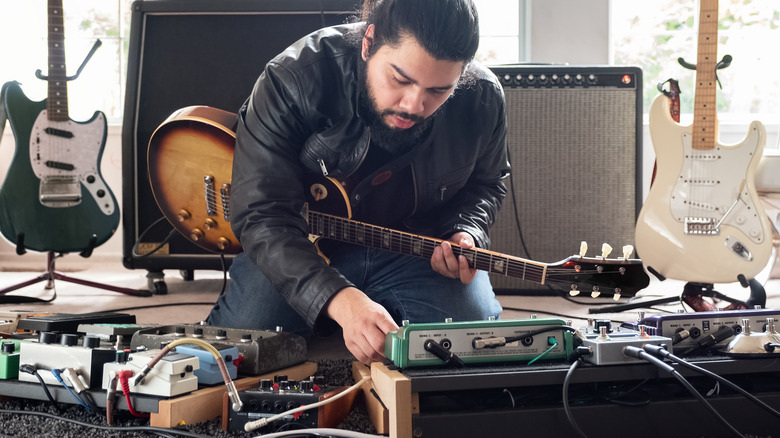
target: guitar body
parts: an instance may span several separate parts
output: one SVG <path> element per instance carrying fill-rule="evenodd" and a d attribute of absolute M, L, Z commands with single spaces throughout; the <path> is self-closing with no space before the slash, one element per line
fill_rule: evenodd
<path fill-rule="evenodd" d="M 695 150 L 691 148 L 692 126 L 682 126 L 673 120 L 669 110 L 669 100 L 660 94 L 653 102 L 650 112 L 650 131 L 656 155 L 658 171 L 637 220 L 636 237 L 637 252 L 645 264 L 665 277 L 691 282 L 714 283 L 736 282 L 740 273 L 747 279 L 753 278 L 766 266 L 771 255 L 772 244 L 768 219 L 762 210 L 753 182 L 755 172 L 761 157 L 766 137 L 763 125 L 753 121 L 746 136 L 738 145 L 726 146 L 718 144 L 711 150 Z"/>
<path fill-rule="evenodd" d="M 47 120 L 47 101 L 35 102 L 28 99 L 15 81 L 5 84 L 4 104 L 16 143 L 15 153 L 0 191 L 0 233 L 15 246 L 23 242 L 24 248 L 42 252 L 51 251 L 63 253 L 75 252 L 93 248 L 107 241 L 117 229 L 120 216 L 116 199 L 104 181 L 99 167 L 106 139 L 106 118 L 101 112 L 96 112 L 90 120 L 83 122 Z"/>
<path fill-rule="evenodd" d="M 201 248 L 215 253 L 234 254 L 241 252 L 242 248 L 230 226 L 230 208 L 229 199 L 235 135 L 232 127 L 235 121 L 235 114 L 205 106 L 194 106 L 180 109 L 159 126 L 151 137 L 147 156 L 150 183 L 156 202 L 167 219 L 179 232 Z"/>

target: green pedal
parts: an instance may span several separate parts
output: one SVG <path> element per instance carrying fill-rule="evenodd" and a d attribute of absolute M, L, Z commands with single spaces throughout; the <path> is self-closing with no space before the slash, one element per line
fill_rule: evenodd
<path fill-rule="evenodd" d="M 440 354 L 443 350 L 456 356 L 465 364 L 477 364 L 523 362 L 538 360 L 565 360 L 573 354 L 573 337 L 571 329 L 560 319 L 549 318 L 541 319 L 497 320 L 457 322 L 406 324 L 397 330 L 387 334 L 385 345 L 385 356 L 400 368 L 432 366 L 440 366 L 447 363 Z M 503 344 L 495 340 L 506 339 L 510 341 Z M 432 352 L 432 341 L 439 353 Z"/>
<path fill-rule="evenodd" d="M 0 379 L 8 380 L 9 379 L 17 379 L 19 374 L 20 356 L 20 345 L 21 341 L 17 340 L 2 340 L 0 343 Z"/>

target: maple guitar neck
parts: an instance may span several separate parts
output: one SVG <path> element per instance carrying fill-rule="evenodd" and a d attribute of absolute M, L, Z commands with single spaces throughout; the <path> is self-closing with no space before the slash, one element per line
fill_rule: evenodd
<path fill-rule="evenodd" d="M 701 0 L 699 15 L 699 35 L 697 49 L 696 82 L 695 86 L 693 132 L 697 134 L 692 137 L 692 150 L 715 150 L 717 137 L 716 88 L 718 5 L 718 0 Z"/>

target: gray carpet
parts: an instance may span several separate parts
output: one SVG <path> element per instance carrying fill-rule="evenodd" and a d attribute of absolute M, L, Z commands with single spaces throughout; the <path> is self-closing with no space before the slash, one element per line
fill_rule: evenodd
<path fill-rule="evenodd" d="M 78 438 L 174 436 L 178 430 L 158 429 L 149 428 L 149 420 L 133 417 L 128 411 L 115 411 L 115 428 L 109 428 L 106 424 L 105 414 L 96 415 L 80 405 L 70 404 L 60 404 L 58 409 L 48 402 L 20 399 L 8 399 L 0 403 L 0 437 L 27 437 Z M 352 361 L 347 359 L 318 361 L 318 374 L 325 376 L 327 383 L 334 386 L 348 386 L 354 383 L 351 372 Z M 257 437 L 258 433 L 233 432 L 223 430 L 221 418 L 183 427 L 179 430 L 202 436 L 215 437 Z M 375 434 L 375 430 L 360 398 L 358 398 L 352 411 L 337 428 Z M 33 415 L 33 413 L 47 414 L 48 416 Z"/>

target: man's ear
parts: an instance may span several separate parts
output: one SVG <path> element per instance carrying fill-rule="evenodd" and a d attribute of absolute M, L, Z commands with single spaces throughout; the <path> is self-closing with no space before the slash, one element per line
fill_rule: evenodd
<path fill-rule="evenodd" d="M 367 61 L 374 41 L 374 25 L 372 24 L 367 27 L 363 37 L 361 51 L 361 55 L 364 61 Z"/>

